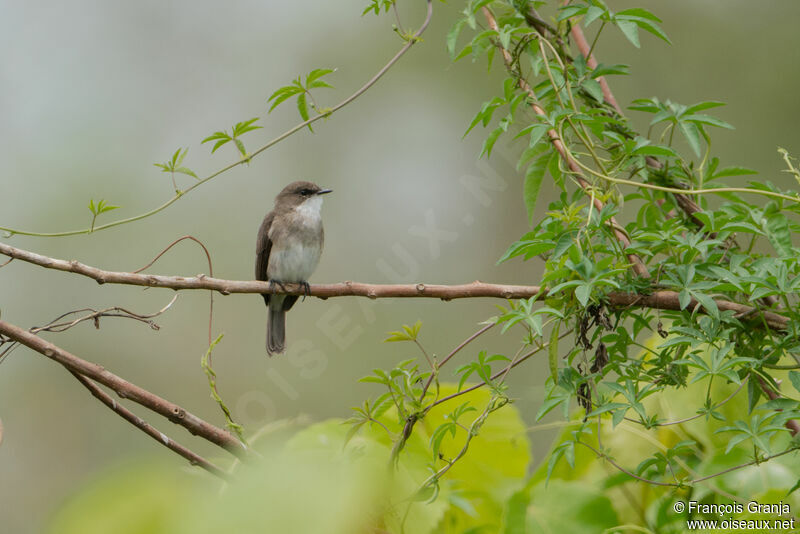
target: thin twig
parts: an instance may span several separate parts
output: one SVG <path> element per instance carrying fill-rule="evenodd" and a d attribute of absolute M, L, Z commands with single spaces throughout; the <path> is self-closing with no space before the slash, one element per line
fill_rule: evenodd
<path fill-rule="evenodd" d="M 436 371 L 446 364 L 449 360 L 468 344 L 481 335 L 493 327 L 496 323 L 493 322 L 486 325 L 469 337 L 451 351 L 438 365 Z M 424 398 L 434 378 L 434 374 L 431 374 L 424 387 L 420 397 L 421 402 Z"/>
<path fill-rule="evenodd" d="M 549 346 L 550 342 L 547 342 L 530 351 L 516 361 L 512 361 L 504 368 L 492 375 L 491 379 L 494 380 L 501 376 L 508 373 L 512 369 L 516 367 L 536 354 L 545 349 Z M 486 382 L 481 382 L 445 397 L 439 399 L 429 407 L 429 409 L 442 403 L 480 388 L 486 385 Z M 558 336 L 560 340 L 571 334 L 574 330 L 571 329 Z"/>

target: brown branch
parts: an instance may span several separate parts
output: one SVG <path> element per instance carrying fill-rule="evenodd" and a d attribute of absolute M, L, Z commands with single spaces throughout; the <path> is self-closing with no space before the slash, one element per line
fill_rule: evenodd
<path fill-rule="evenodd" d="M 102 283 L 110 283 L 175 289 L 214 290 L 226 295 L 234 293 L 279 294 L 306 295 L 303 285 L 298 284 L 284 284 L 285 290 L 278 287 L 270 287 L 269 282 L 216 279 L 200 275 L 193 277 L 136 274 L 125 272 L 106 271 L 77 262 L 51 258 L 0 243 L 0 253 L 15 258 L 44 267 L 83 275 Z M 494 284 L 477 281 L 461 285 L 397 284 L 372 284 L 347 281 L 342 283 L 310 285 L 308 295 L 324 299 L 332 297 L 355 296 L 371 298 L 438 298 L 444 300 L 467 298 L 483 298 L 521 299 L 536 296 L 544 297 L 546 289 L 536 286 Z M 647 294 L 639 294 L 619 292 L 608 293 L 605 297 L 609 306 L 616 309 L 632 307 L 640 307 L 676 311 L 682 310 L 677 291 L 662 290 Z M 784 330 L 788 324 L 788 319 L 782 315 L 722 299 L 714 299 L 720 311 L 731 310 L 741 317 L 762 314 L 767 325 L 774 330 Z M 688 309 L 693 309 L 699 305 L 693 298 Z"/>
<path fill-rule="evenodd" d="M 101 366 L 84 360 L 49 342 L 23 329 L 4 321 L 0 320 L 0 333 L 65 366 L 71 371 L 81 374 L 113 390 L 122 398 L 127 398 L 163 416 L 172 422 L 184 427 L 191 433 L 199 436 L 239 456 L 244 456 L 246 452 L 244 446 L 230 433 L 211 424 L 188 412 L 181 407 L 117 376 Z"/>
<path fill-rule="evenodd" d="M 552 127 L 547 133 L 553 146 L 567 165 L 582 189 L 589 191 L 592 187 L 585 177 L 583 172 L 575 159 L 571 157 L 556 130 Z M 536 103 L 538 100 L 532 88 L 524 78 L 518 76 L 518 85 L 520 89 L 527 93 L 531 101 L 530 106 L 538 116 L 546 119 L 548 115 L 546 111 Z M 649 271 L 641 259 L 636 254 L 626 254 L 635 273 L 642 277 L 649 277 Z M 625 247 L 630 246 L 630 239 L 613 217 L 608 220 L 613 232 L 619 242 Z M 507 70 L 513 73 L 513 58 L 510 52 L 497 43 L 497 48 L 501 51 Z M 482 11 L 490 28 L 498 32 L 499 30 L 496 20 L 491 12 L 487 7 L 483 7 Z M 593 197 L 593 206 L 599 211 L 603 210 L 604 204 L 600 199 Z"/>
<path fill-rule="evenodd" d="M 124 419 L 154 439 L 174 452 L 188 460 L 192 465 L 196 465 L 217 476 L 226 480 L 230 478 L 229 474 L 212 463 L 180 444 L 176 442 L 154 428 L 145 421 L 129 410 L 121 405 L 92 381 L 79 373 L 67 368 L 71 374 L 99 400 L 105 405 Z"/>
<path fill-rule="evenodd" d="M 586 60 L 587 66 L 592 70 L 596 68 L 598 64 L 594 56 L 594 53 L 590 53 L 590 46 L 586 39 L 584 34 L 579 24 L 572 24 L 570 32 L 579 50 Z M 620 115 L 624 115 L 616 99 L 613 94 L 605 77 L 601 76 L 595 79 L 600 85 L 606 102 L 612 106 Z"/>

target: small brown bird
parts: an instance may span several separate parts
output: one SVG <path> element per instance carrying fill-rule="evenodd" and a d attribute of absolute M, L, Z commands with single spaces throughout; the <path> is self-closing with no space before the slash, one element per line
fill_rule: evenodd
<path fill-rule="evenodd" d="M 276 197 L 273 210 L 266 215 L 258 231 L 256 250 L 255 276 L 257 280 L 270 282 L 271 287 L 276 284 L 284 290 L 283 283 L 302 283 L 308 292 L 308 280 L 318 265 L 324 242 L 324 231 L 321 217 L 322 195 L 330 193 L 332 189 L 323 189 L 309 181 L 297 181 L 286 186 Z M 262 294 L 268 309 L 266 348 L 269 355 L 285 352 L 285 314 L 298 299 L 297 295 Z"/>

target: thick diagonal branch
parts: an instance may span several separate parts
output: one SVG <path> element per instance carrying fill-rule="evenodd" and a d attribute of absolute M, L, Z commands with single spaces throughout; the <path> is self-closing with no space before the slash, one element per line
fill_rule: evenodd
<path fill-rule="evenodd" d="M 7 338 L 20 343 L 45 356 L 65 366 L 71 371 L 85 376 L 113 390 L 122 398 L 127 398 L 185 428 L 191 433 L 199 436 L 239 456 L 245 455 L 246 451 L 243 444 L 228 432 L 215 426 L 188 412 L 180 406 L 158 396 L 112 373 L 101 366 L 82 359 L 51 343 L 13 324 L 0 320 L 0 333 Z"/>

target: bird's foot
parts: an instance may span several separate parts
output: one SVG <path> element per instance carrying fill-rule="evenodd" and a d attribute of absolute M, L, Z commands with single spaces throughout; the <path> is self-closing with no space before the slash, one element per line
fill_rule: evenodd
<path fill-rule="evenodd" d="M 303 288 L 303 301 L 305 300 L 306 296 L 310 296 L 310 286 L 308 282 L 306 281 L 299 282 L 299 283 Z"/>
<path fill-rule="evenodd" d="M 277 280 L 271 280 L 273 279 L 269 280 L 269 286 L 270 290 L 274 291 L 276 285 L 284 292 L 288 291 L 282 282 L 283 281 Z"/>

